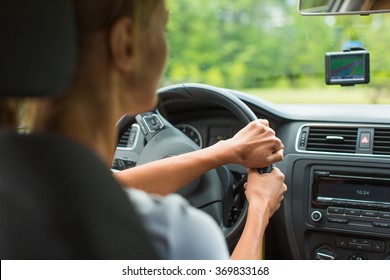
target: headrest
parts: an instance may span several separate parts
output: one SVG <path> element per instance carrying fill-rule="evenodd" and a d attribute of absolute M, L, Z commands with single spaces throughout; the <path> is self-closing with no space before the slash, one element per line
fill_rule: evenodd
<path fill-rule="evenodd" d="M 0 97 L 7 96 L 23 97 L 55 95 L 62 92 L 71 82 L 76 58 L 76 36 L 72 0 L 3 0 L 0 4 Z"/>

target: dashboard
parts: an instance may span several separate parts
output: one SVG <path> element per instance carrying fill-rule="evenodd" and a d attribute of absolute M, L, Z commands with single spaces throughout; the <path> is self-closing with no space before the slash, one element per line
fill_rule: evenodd
<path fill-rule="evenodd" d="M 228 90 L 242 101 L 260 118 L 266 118 L 285 146 L 285 159 L 277 165 L 285 175 L 285 181 L 289 189 L 281 207 L 271 220 L 266 233 L 266 259 L 323 259 L 327 260 L 340 259 L 390 259 L 390 114 L 390 105 L 276 105 L 259 98 L 241 92 Z M 201 147 L 209 146 L 220 140 L 232 137 L 243 125 L 233 114 L 217 105 L 204 102 L 192 102 L 176 100 L 158 108 L 163 116 Z M 118 146 L 116 159 L 123 158 Z M 131 159 L 136 162 L 136 158 Z"/>
<path fill-rule="evenodd" d="M 269 259 L 350 259 L 354 260 L 367 259 L 390 259 L 390 136 L 389 115 L 390 106 L 350 105 L 274 105 L 241 93 L 236 93 L 260 117 L 265 116 L 271 120 L 271 124 L 285 145 L 285 160 L 277 165 L 286 174 L 286 183 L 289 189 L 282 206 L 272 220 L 266 244 Z"/>
<path fill-rule="evenodd" d="M 232 137 L 241 129 L 242 125 L 236 120 L 232 119 L 228 120 L 221 118 L 206 118 L 200 119 L 190 120 L 185 123 L 181 123 L 174 125 L 190 138 L 197 144 L 202 148 L 205 147 L 210 146 L 222 140 L 228 139 Z"/>

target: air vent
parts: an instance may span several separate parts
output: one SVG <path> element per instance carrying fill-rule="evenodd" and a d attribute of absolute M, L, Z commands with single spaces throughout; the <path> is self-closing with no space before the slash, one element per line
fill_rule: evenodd
<path fill-rule="evenodd" d="M 120 147 L 125 147 L 125 149 L 128 145 L 128 142 L 131 130 L 131 127 L 129 127 L 124 133 L 119 140 L 119 141 L 117 146 Z"/>
<path fill-rule="evenodd" d="M 375 128 L 373 154 L 388 155 L 390 155 L 390 128 Z"/>
<path fill-rule="evenodd" d="M 311 126 L 309 129 L 306 150 L 309 151 L 332 152 L 343 153 L 356 153 L 356 148 L 357 136 L 358 128 L 350 127 L 344 127 L 322 126 Z"/>

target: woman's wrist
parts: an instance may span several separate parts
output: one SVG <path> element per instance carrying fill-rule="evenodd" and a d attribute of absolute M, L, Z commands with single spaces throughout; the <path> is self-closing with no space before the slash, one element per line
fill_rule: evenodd
<path fill-rule="evenodd" d="M 227 139 L 229 140 L 222 140 L 210 147 L 214 149 L 214 150 L 212 155 L 219 159 L 220 163 L 220 165 L 231 163 L 239 163 L 238 157 L 239 158 L 238 154 L 236 151 L 236 145 L 232 144 L 231 139 Z"/>

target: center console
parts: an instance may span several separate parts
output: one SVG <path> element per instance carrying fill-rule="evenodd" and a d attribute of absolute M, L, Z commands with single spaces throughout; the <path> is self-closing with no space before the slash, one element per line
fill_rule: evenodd
<path fill-rule="evenodd" d="M 311 161 L 300 160 L 295 163 L 293 175 L 294 190 L 292 201 L 304 201 L 303 205 L 292 204 L 295 235 L 303 250 L 301 254 L 306 259 L 319 259 L 323 260 L 344 259 L 386 259 L 390 259 L 390 174 L 387 165 L 373 164 L 371 168 L 358 166 L 356 162 L 350 163 L 341 161 L 329 164 L 325 161 Z M 297 199 L 300 195 L 301 199 Z"/>

